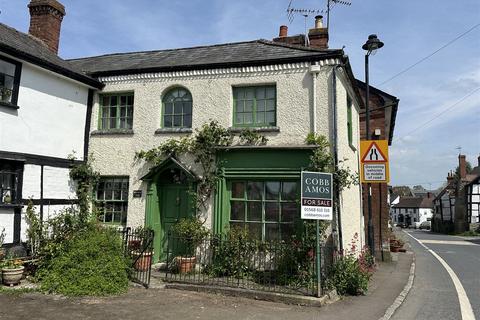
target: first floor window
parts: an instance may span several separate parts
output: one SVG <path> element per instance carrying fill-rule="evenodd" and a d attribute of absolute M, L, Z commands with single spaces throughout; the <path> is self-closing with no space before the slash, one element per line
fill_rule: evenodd
<path fill-rule="evenodd" d="M 0 57 L 0 101 L 9 104 L 16 104 L 17 102 L 19 86 L 20 71 L 21 65 L 19 62 L 12 60 L 6 58 Z"/>
<path fill-rule="evenodd" d="M 99 212 L 99 220 L 104 223 L 111 224 L 126 225 L 127 218 L 128 198 L 129 182 L 127 177 L 102 177 L 97 185 L 96 196 L 96 206 Z"/>
<path fill-rule="evenodd" d="M 251 127 L 276 126 L 276 88 L 273 84 L 268 86 L 238 87 L 233 87 L 234 109 L 234 118 L 233 125 L 239 127 Z"/>
<path fill-rule="evenodd" d="M 230 227 L 234 227 L 246 229 L 251 237 L 255 239 L 268 241 L 273 240 L 288 240 L 294 233 L 294 224 L 299 215 L 298 192 L 299 188 L 297 182 L 291 181 L 250 181 L 231 181 L 230 204 Z"/>
<path fill-rule="evenodd" d="M 100 120 L 99 129 L 105 130 L 118 129 L 132 129 L 133 125 L 133 111 L 134 97 L 133 93 L 124 93 L 120 94 L 109 94 L 100 96 Z"/>
<path fill-rule="evenodd" d="M 183 88 L 174 88 L 167 93 L 162 99 L 163 107 L 163 111 L 162 126 L 165 128 L 192 128 L 192 106 L 193 102 L 192 97 L 189 91 Z"/>
<path fill-rule="evenodd" d="M 21 199 L 19 199 L 18 189 L 19 181 L 21 173 L 21 164 L 13 161 L 0 160 L 0 205 L 4 204 L 4 205 L 20 203 Z"/>

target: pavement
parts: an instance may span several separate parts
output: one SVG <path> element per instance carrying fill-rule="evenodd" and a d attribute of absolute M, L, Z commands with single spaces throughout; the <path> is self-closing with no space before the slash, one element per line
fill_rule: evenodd
<path fill-rule="evenodd" d="M 186 320 L 201 319 L 217 320 L 224 319 L 234 320 L 241 319 L 275 319 L 284 320 L 327 319 L 331 320 L 344 319 L 380 319 L 402 290 L 408 278 L 413 255 L 407 252 L 398 254 L 397 261 L 390 263 L 380 263 L 378 268 L 371 281 L 369 291 L 365 296 L 353 297 L 346 297 L 335 303 L 320 308 L 316 307 L 308 307 L 271 302 L 254 300 L 241 297 L 232 297 L 213 294 L 167 289 L 155 289 L 131 288 L 128 293 L 117 297 L 101 298 L 67 298 L 37 293 L 27 293 L 19 295 L 0 294 L 0 319 L 5 320 L 16 319 L 47 319 L 51 320 L 64 319 L 100 319 L 104 320 L 115 319 L 182 319 Z"/>
<path fill-rule="evenodd" d="M 451 236 L 432 233 L 428 231 L 416 230 L 406 230 L 402 237 L 410 245 L 416 256 L 416 272 L 413 287 L 404 302 L 393 316 L 392 320 L 417 319 L 421 320 L 436 319 L 446 320 L 451 319 L 480 319 L 480 238 Z M 460 281 L 455 285 L 451 275 L 453 273 Z M 434 254 L 438 256 L 446 263 L 447 267 L 438 260 Z M 468 312 L 468 304 L 470 304 L 473 314 Z M 463 310 L 460 303 L 462 300 Z M 464 288 L 464 295 L 461 288 Z"/>

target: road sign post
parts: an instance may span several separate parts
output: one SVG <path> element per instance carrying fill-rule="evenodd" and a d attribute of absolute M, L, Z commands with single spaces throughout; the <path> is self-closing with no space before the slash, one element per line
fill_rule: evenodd
<path fill-rule="evenodd" d="M 301 176 L 301 218 L 303 219 L 316 220 L 316 264 L 317 286 L 317 297 L 320 297 L 322 293 L 322 288 L 321 284 L 322 280 L 321 273 L 321 254 L 319 230 L 320 230 L 319 223 L 320 220 L 332 220 L 333 216 L 333 203 L 332 199 L 333 189 L 333 179 L 332 174 L 327 173 L 302 171 Z"/>

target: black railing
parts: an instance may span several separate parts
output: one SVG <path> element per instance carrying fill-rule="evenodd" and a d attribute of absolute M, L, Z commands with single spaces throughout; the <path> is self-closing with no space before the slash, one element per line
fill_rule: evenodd
<path fill-rule="evenodd" d="M 316 255 L 314 242 L 309 245 L 305 241 L 297 240 L 270 242 L 265 242 L 248 239 L 234 239 L 218 235 L 211 236 L 193 245 L 191 239 L 175 237 L 171 233 L 168 237 L 165 281 L 195 284 L 241 288 L 245 289 L 305 295 L 317 295 Z M 330 247 L 323 245 L 320 251 L 321 275 L 324 283 L 327 268 L 333 261 L 333 252 Z"/>
<path fill-rule="evenodd" d="M 154 234 L 152 230 L 145 229 L 141 228 L 135 229 L 129 227 L 121 230 L 120 231 L 122 238 L 122 242 L 125 255 L 131 259 L 131 264 L 130 279 L 135 282 L 141 284 L 147 288 L 150 283 L 151 271 L 151 267 L 153 256 L 153 242 Z"/>

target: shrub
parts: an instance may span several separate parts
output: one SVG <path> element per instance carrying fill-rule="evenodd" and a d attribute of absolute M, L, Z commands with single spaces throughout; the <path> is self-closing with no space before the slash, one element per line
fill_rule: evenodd
<path fill-rule="evenodd" d="M 339 255 L 331 268 L 327 282 L 327 286 L 331 288 L 335 288 L 340 295 L 354 295 L 365 294 L 368 289 L 368 283 L 375 269 L 374 258 L 369 252 L 368 248 L 364 247 L 357 258 L 356 253 L 356 244 L 358 237 L 356 233 L 351 243 L 350 251 L 346 251 Z"/>
<path fill-rule="evenodd" d="M 175 237 L 184 245 L 186 250 L 186 254 L 193 256 L 196 249 L 209 234 L 208 230 L 199 219 L 195 218 L 184 218 L 172 226 L 172 231 Z"/>
<path fill-rule="evenodd" d="M 56 247 L 56 251 L 41 266 L 37 274 L 40 281 L 42 290 L 72 296 L 93 295 L 98 296 L 118 294 L 126 291 L 128 287 L 128 262 L 124 257 L 120 238 L 115 230 L 98 227 L 92 227 L 81 231 L 75 235 L 62 241 L 62 245 Z"/>

